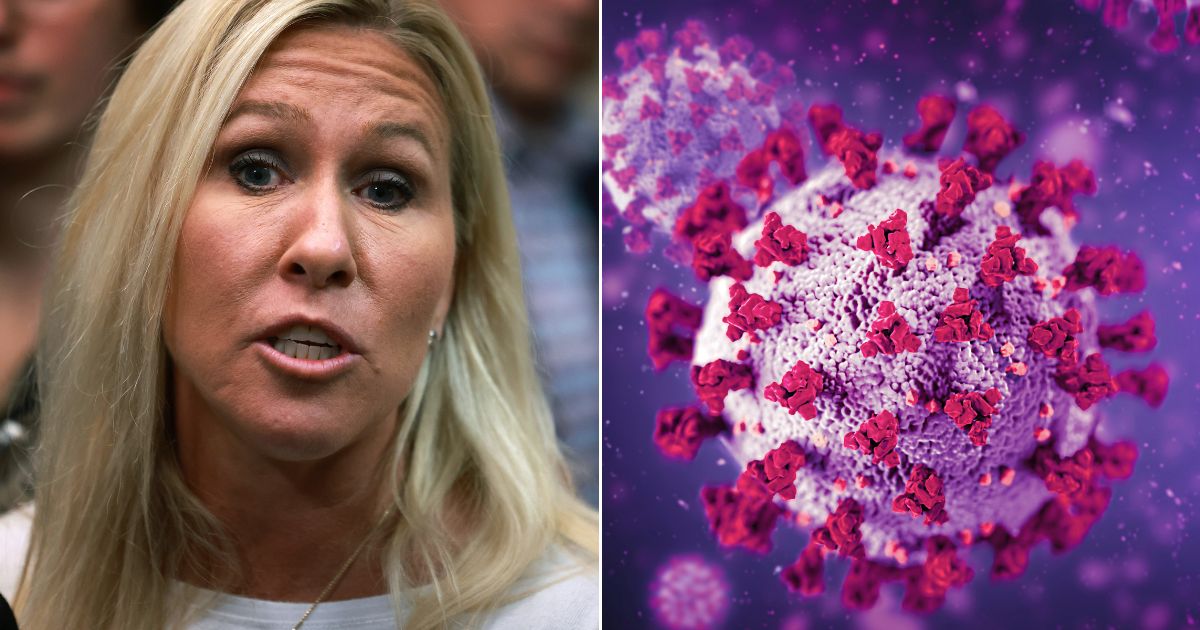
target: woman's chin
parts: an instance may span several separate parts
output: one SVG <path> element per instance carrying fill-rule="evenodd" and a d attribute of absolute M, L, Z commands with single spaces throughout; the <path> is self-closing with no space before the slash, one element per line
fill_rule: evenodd
<path fill-rule="evenodd" d="M 345 448 L 345 442 L 324 434 L 291 432 L 275 432 L 257 439 L 253 449 L 270 460 L 295 463 L 320 461 L 334 455 Z"/>
<path fill-rule="evenodd" d="M 284 462 L 311 462 L 329 458 L 368 438 L 379 430 L 375 423 L 349 423 L 345 415 L 314 414 L 314 415 L 245 419 L 238 423 L 242 425 L 237 432 L 250 449 L 272 460 Z"/>

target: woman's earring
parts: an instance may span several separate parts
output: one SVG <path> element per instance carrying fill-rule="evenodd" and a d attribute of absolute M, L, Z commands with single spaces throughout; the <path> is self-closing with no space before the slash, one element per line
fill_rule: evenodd
<path fill-rule="evenodd" d="M 433 345 L 437 338 L 437 332 L 431 329 L 429 332 L 428 343 L 430 347 Z"/>

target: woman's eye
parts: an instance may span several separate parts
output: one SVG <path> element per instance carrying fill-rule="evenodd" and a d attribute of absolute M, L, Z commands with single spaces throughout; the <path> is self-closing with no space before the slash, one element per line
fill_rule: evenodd
<path fill-rule="evenodd" d="M 260 187 L 269 186 L 272 182 L 274 175 L 270 168 L 263 166 L 252 166 L 242 169 L 242 180 L 246 183 L 253 186 Z"/>
<path fill-rule="evenodd" d="M 415 197 L 413 188 L 408 179 L 394 172 L 374 172 L 369 175 L 367 183 L 356 191 L 360 196 L 370 203 L 378 207 L 389 210 L 399 210 L 408 204 Z"/>
<path fill-rule="evenodd" d="M 389 184 L 371 184 L 364 190 L 364 196 L 371 202 L 381 205 L 388 205 L 396 203 L 401 198 L 401 193 L 395 185 Z"/>
<path fill-rule="evenodd" d="M 229 166 L 230 174 L 239 185 L 252 192 L 263 192 L 279 185 L 283 179 L 281 172 L 282 167 L 268 156 L 259 152 L 254 152 L 241 155 Z"/>

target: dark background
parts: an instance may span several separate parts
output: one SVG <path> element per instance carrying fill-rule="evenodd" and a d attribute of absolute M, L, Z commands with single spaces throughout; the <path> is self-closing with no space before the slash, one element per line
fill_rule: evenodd
<path fill-rule="evenodd" d="M 1158 55 L 1145 44 L 1156 18 L 1134 7 L 1129 28 L 1117 33 L 1070 0 L 831 1 L 645 2 L 607 0 L 603 8 L 604 74 L 616 73 L 615 44 L 645 28 L 678 29 L 686 18 L 702 19 L 716 40 L 743 34 L 781 62 L 793 62 L 801 102 L 836 102 L 858 128 L 882 131 L 889 145 L 916 126 L 915 103 L 924 93 L 974 87 L 981 101 L 997 105 L 1029 138 L 998 170 L 1001 177 L 1014 173 L 1027 182 L 1034 159 L 1083 157 L 1096 172 L 1101 190 L 1095 198 L 1080 198 L 1081 220 L 1073 232 L 1076 242 L 1118 245 L 1136 250 L 1146 263 L 1148 287 L 1145 293 L 1100 300 L 1102 321 L 1118 322 L 1147 307 L 1155 314 L 1159 344 L 1152 355 L 1105 352 L 1115 371 L 1158 360 L 1173 377 L 1169 396 L 1157 412 L 1127 395 L 1102 404 L 1101 436 L 1136 440 L 1141 451 L 1133 478 L 1115 485 L 1112 506 L 1077 549 L 1055 557 L 1044 544 L 1034 550 L 1026 575 L 1013 582 L 992 582 L 987 575 L 992 553 L 978 548 L 969 555 L 977 576 L 966 588 L 951 592 L 945 607 L 934 615 L 918 617 L 899 612 L 899 586 L 886 587 L 879 605 L 868 614 L 845 612 L 838 596 L 846 563 L 837 559 L 826 563 L 826 595 L 811 600 L 789 595 L 776 573 L 794 560 L 808 535 L 780 523 L 770 555 L 721 550 L 710 534 L 698 493 L 703 484 L 732 482 L 739 471 L 715 441 L 707 442 L 692 464 L 664 459 L 650 440 L 657 409 L 696 401 L 681 363 L 655 374 L 647 357 L 643 310 L 651 290 L 663 285 L 694 303 L 705 302 L 704 286 L 660 254 L 666 239 L 658 237 L 651 255 L 627 255 L 616 228 L 603 233 L 603 453 L 604 621 L 607 628 L 655 627 L 649 600 L 654 573 L 674 556 L 696 553 L 724 572 L 731 592 L 726 628 L 1009 628 L 1179 628 L 1200 624 L 1200 546 L 1197 541 L 1200 494 L 1200 352 L 1197 235 L 1200 223 L 1200 47 L 1184 45 L 1172 54 Z M 945 146 L 952 152 L 961 148 L 967 106 L 962 104 Z M 809 152 L 810 173 L 823 162 Z"/>

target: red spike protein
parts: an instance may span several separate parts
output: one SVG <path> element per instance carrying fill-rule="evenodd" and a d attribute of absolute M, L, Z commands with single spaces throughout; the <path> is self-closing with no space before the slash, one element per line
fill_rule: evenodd
<path fill-rule="evenodd" d="M 1097 193 L 1096 179 L 1083 163 L 1036 163 L 1028 183 L 996 180 L 995 167 L 1025 139 L 997 109 L 982 104 L 966 113 L 965 156 L 940 160 L 922 154 L 938 151 L 958 106 L 944 95 L 923 97 L 903 152 L 885 144 L 881 135 L 852 128 L 835 105 L 819 104 L 804 111 L 762 80 L 780 67 L 737 37 L 716 47 L 694 21 L 673 36 L 677 45 L 667 51 L 661 32 L 647 31 L 617 49 L 626 66 L 605 81 L 606 190 L 618 216 L 646 245 L 650 226 L 669 236 L 710 292 L 706 306 L 690 304 L 659 289 L 646 307 L 650 357 L 656 370 L 686 361 L 700 405 L 660 411 L 652 437 L 667 457 L 691 460 L 704 440 L 721 435 L 743 471 L 735 481 L 702 489 L 703 509 L 719 545 L 767 555 L 776 536 L 797 536 L 791 525 L 818 524 L 798 558 L 783 560 L 782 583 L 805 597 L 824 592 L 824 561 L 836 555 L 852 563 L 841 593 L 849 608 L 870 608 L 888 581 L 904 586 L 903 607 L 922 613 L 940 608 L 948 591 L 973 579 L 962 547 L 985 544 L 994 549 L 993 578 L 1014 578 L 1024 571 L 1031 548 L 1044 541 L 1059 552 L 1077 545 L 1109 505 L 1112 481 L 1130 476 L 1137 453 L 1132 443 L 1102 444 L 1096 440 L 1096 406 L 1119 391 L 1134 394 L 1156 407 L 1167 393 L 1167 374 L 1157 364 L 1113 375 L 1100 352 L 1147 352 L 1156 346 L 1153 317 L 1145 311 L 1124 322 L 1099 323 L 1095 300 L 1145 288 L 1145 272 L 1137 255 L 1112 247 L 1076 246 L 1069 232 L 1079 215 L 1074 198 Z M 813 145 L 833 159 L 808 174 L 802 149 L 804 126 L 812 127 Z M 663 105 L 647 113 L 647 98 Z"/>
<path fill-rule="evenodd" d="M 1186 42 L 1190 45 L 1200 44 L 1200 3 L 1195 0 L 1076 0 L 1077 4 L 1088 11 L 1095 12 L 1100 9 L 1105 26 L 1115 30 L 1125 30 L 1129 25 L 1129 14 L 1136 4 L 1142 10 L 1153 10 L 1157 15 L 1157 25 L 1154 31 L 1147 39 L 1147 44 L 1159 53 L 1169 53 L 1174 51 L 1180 46 L 1180 40 L 1177 34 L 1177 15 L 1184 14 L 1182 31 Z"/>

